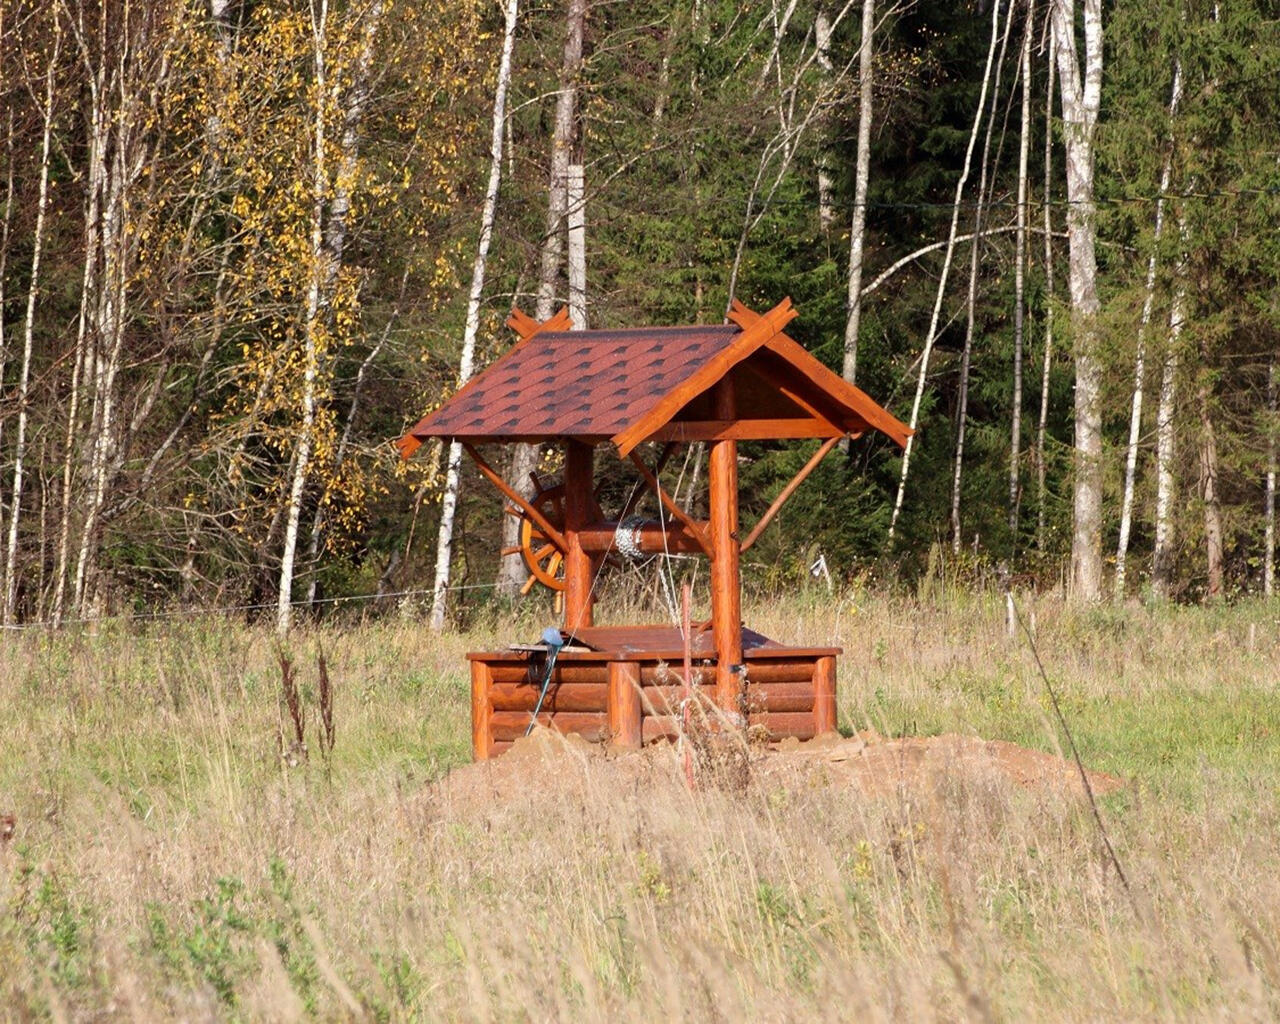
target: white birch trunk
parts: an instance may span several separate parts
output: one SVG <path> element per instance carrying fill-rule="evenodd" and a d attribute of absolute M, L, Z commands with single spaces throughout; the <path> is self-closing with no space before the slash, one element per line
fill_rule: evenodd
<path fill-rule="evenodd" d="M 1094 195 L 1094 138 L 1100 103 L 1103 65 L 1102 0 L 1083 0 L 1085 54 L 1082 73 L 1075 37 L 1075 0 L 1053 0 L 1053 14 L 1060 94 L 1062 99 L 1068 194 L 1069 283 L 1071 297 L 1075 371 L 1075 439 L 1071 595 L 1081 601 L 1098 601 L 1102 592 L 1101 528 L 1102 524 L 1102 369 L 1099 356 L 1096 238 L 1096 209 Z"/>
<path fill-rule="evenodd" d="M 342 268 L 348 229 L 353 187 L 359 170 L 360 132 L 370 93 L 370 73 L 375 54 L 375 45 L 385 7 L 385 0 L 373 0 L 365 14 L 361 30 L 361 47 L 344 111 L 338 161 L 333 186 L 333 196 L 328 205 L 328 217 L 324 232 L 325 246 L 328 251 L 327 271 L 321 298 L 323 307 L 327 307 L 333 300 L 338 276 Z"/>
<path fill-rule="evenodd" d="M 587 314 L 586 263 L 585 193 L 584 166 L 580 163 L 570 165 L 567 186 L 567 269 L 569 293 L 569 308 L 574 330 L 586 330 L 588 323 Z"/>
<path fill-rule="evenodd" d="M 326 61 L 328 0 L 319 0 L 318 8 L 313 8 L 312 35 L 315 82 L 315 104 L 313 134 L 312 199 L 310 234 L 310 265 L 304 327 L 305 359 L 300 421 L 294 453 L 293 471 L 287 503 L 277 597 L 276 629 L 279 636 L 286 636 L 292 624 L 292 597 L 296 551 L 301 509 L 309 474 L 313 451 L 320 368 L 324 345 L 320 312 L 323 287 L 329 275 L 328 256 L 324 246 L 323 213 L 329 178 L 326 150 L 325 106 L 328 96 L 328 81 Z"/>
<path fill-rule="evenodd" d="M 490 152 L 490 172 L 482 211 L 481 228 L 468 301 L 459 371 L 459 386 L 469 380 L 474 371 L 475 351 L 488 255 L 492 239 L 502 168 L 503 134 L 506 116 L 506 102 L 511 74 L 512 55 L 518 18 L 519 0 L 507 0 L 502 50 L 494 98 Z M 459 490 L 462 447 L 455 440 L 449 447 L 437 545 L 435 574 L 429 626 L 434 631 L 442 630 L 445 622 L 452 552 L 453 531 Z"/>
<path fill-rule="evenodd" d="M 91 387 L 90 446 L 88 475 L 89 499 L 81 534 L 75 575 L 74 604 L 81 617 L 95 615 L 106 592 L 97 579 L 100 514 L 106 499 L 111 464 L 119 438 L 116 413 L 117 383 L 123 349 L 132 242 L 127 233 L 131 137 L 129 119 L 122 113 L 130 108 L 129 84 L 122 78 L 118 81 L 117 105 L 105 111 L 109 131 L 114 135 L 113 154 L 106 174 L 102 224 L 100 234 L 102 274 L 93 306 L 94 325 L 88 357 L 91 363 L 84 382 Z"/>
<path fill-rule="evenodd" d="M 565 38 L 551 145 L 546 232 L 542 241 L 535 317 L 539 322 L 550 318 L 555 310 L 557 285 L 564 256 L 570 161 L 576 135 L 578 76 L 581 72 L 587 0 L 568 0 Z M 519 443 L 512 446 L 507 481 L 514 490 L 528 497 L 532 489 L 531 474 L 537 470 L 540 445 Z M 496 583 L 499 593 L 511 597 L 517 595 L 529 572 L 517 551 L 500 557 Z M 502 550 L 518 548 L 520 521 L 513 516 L 503 516 Z"/>
<path fill-rule="evenodd" d="M 38 296 L 48 198 L 54 94 L 54 74 L 61 47 L 61 20 L 55 14 L 55 40 L 46 73 L 40 172 L 35 230 L 32 245 L 32 255 L 23 333 L 23 353 L 19 373 L 18 406 L 13 477 L 5 561 L 3 623 L 7 625 L 13 621 L 17 596 L 17 556 L 27 439 L 29 389 L 34 337 L 34 322 Z"/>
<path fill-rule="evenodd" d="M 929 329 L 920 359 L 920 366 L 909 425 L 913 433 L 917 428 L 932 349 L 936 341 L 942 305 L 953 259 L 963 194 L 970 172 L 973 151 L 983 118 L 999 34 L 999 3 L 992 3 L 992 20 L 990 41 L 979 100 L 968 142 L 961 174 L 956 189 L 943 267 L 935 297 Z M 914 432 L 908 439 L 904 450 L 900 479 L 888 532 L 888 540 L 892 543 L 903 504 L 914 440 Z"/>
<path fill-rule="evenodd" d="M 1158 600 L 1167 600 L 1170 595 L 1174 562 L 1175 529 L 1174 524 L 1176 434 L 1174 422 L 1177 398 L 1177 378 L 1179 370 L 1180 340 L 1186 312 L 1186 288 L 1180 273 L 1171 304 L 1168 334 L 1162 369 L 1157 416 L 1157 437 L 1156 470 L 1157 484 L 1152 579 L 1152 595 Z M 1180 221 L 1180 228 L 1185 239 L 1185 226 Z"/>
<path fill-rule="evenodd" d="M 1206 594 L 1210 598 L 1221 597 L 1224 587 L 1224 573 L 1223 532 L 1218 481 L 1219 469 L 1215 427 L 1212 410 L 1212 391 L 1210 385 L 1202 378 L 1197 394 L 1201 424 L 1200 463 L 1200 479 L 1203 508 L 1208 585 Z M 1208 365 L 1207 354 L 1202 351 L 1202 365 Z"/>
<path fill-rule="evenodd" d="M 1054 333 L 1055 282 L 1052 237 L 1051 197 L 1052 193 L 1052 123 L 1055 65 L 1053 57 L 1055 43 L 1052 25 L 1050 20 L 1048 47 L 1049 52 L 1045 109 L 1044 174 L 1042 207 L 1043 229 L 1043 255 L 1046 286 L 1040 404 L 1036 444 L 1037 510 L 1036 547 L 1042 553 L 1045 547 L 1046 513 L 1046 443 Z"/>
<path fill-rule="evenodd" d="M 1010 532 L 1010 550 L 1016 554 L 1018 537 L 1020 494 L 1020 473 L 1025 335 L 1026 326 L 1025 305 L 1025 281 L 1028 252 L 1028 170 L 1031 126 L 1031 40 L 1034 29 L 1034 0 L 1027 0 L 1026 25 L 1020 60 L 1021 100 L 1015 248 L 1014 359 L 1010 451 L 1008 523 Z"/>
<path fill-rule="evenodd" d="M 95 53 L 91 53 L 85 27 L 78 19 L 70 23 L 81 51 L 90 97 L 90 204 L 100 201 L 101 221 L 95 238 L 97 266 L 83 306 L 87 340 L 81 353 L 80 384 L 89 407 L 88 450 L 85 486 L 75 495 L 85 509 L 74 576 L 73 601 L 80 614 L 97 614 L 110 591 L 99 573 L 104 506 L 127 456 L 128 444 L 159 393 L 160 381 L 136 399 L 132 417 L 120 416 L 121 374 L 126 370 L 125 347 L 131 285 L 137 265 L 140 240 L 138 221 L 151 197 L 135 195 L 158 142 L 143 113 L 158 108 L 161 92 L 167 89 L 180 19 L 157 25 L 128 5 L 116 16 L 100 7 Z M 109 42 L 121 52 L 109 53 Z"/>
<path fill-rule="evenodd" d="M 59 627 L 65 614 L 70 567 L 72 522 L 75 511 L 72 496 L 78 450 L 75 439 L 80 435 L 82 392 L 88 385 L 88 369 L 93 340 L 91 333 L 93 310 L 91 298 L 96 291 L 99 271 L 100 216 L 105 176 L 106 118 L 101 98 L 104 88 L 104 69 L 95 70 L 86 60 L 86 68 L 91 107 L 89 131 L 84 230 L 84 258 L 81 279 L 81 295 L 64 441 L 58 550 L 52 615 L 53 625 Z"/>
<path fill-rule="evenodd" d="M 15 203 L 14 184 L 14 125 L 13 108 L 10 104 L 7 119 L 6 146 L 5 154 L 6 162 L 6 187 L 3 217 L 0 221 L 0 309 L 5 308 L 6 284 L 6 276 L 12 215 Z M 4 317 L 0 315 L 0 382 L 4 381 L 8 355 L 8 343 L 5 330 Z M 4 420 L 0 417 L 0 450 L 2 450 Z M 0 521 L 3 521 L 3 504 L 0 502 Z"/>
<path fill-rule="evenodd" d="M 850 262 L 846 303 L 847 309 L 842 377 L 850 383 L 855 383 L 856 375 L 862 294 L 862 278 L 865 241 L 866 207 L 869 179 L 870 139 L 873 99 L 873 44 L 875 0 L 864 0 L 862 11 L 861 40 L 859 55 L 859 78 L 860 98 L 855 173 L 855 192 L 850 235 Z"/>
<path fill-rule="evenodd" d="M 970 244 L 970 270 L 966 302 L 966 329 L 961 364 L 958 401 L 956 441 L 953 470 L 951 513 L 952 545 L 954 554 L 959 554 L 962 529 L 960 516 L 964 454 L 966 438 L 968 397 L 976 314 L 977 281 L 981 268 L 981 248 L 983 237 L 985 205 L 987 201 L 991 143 L 1000 93 L 1002 73 L 1013 16 L 1014 5 L 1010 3 L 995 69 L 995 77 L 980 166 L 980 179 L 975 212 L 974 230 Z"/>
<path fill-rule="evenodd" d="M 1277 449 L 1277 385 L 1276 360 L 1273 355 L 1268 367 L 1267 405 L 1268 412 L 1267 429 L 1267 463 L 1264 505 L 1264 537 L 1263 592 L 1266 597 L 1274 596 L 1275 580 L 1276 517 Z"/>
<path fill-rule="evenodd" d="M 365 14 L 361 29 L 361 46 L 344 111 L 338 161 L 324 234 L 327 257 L 326 274 L 320 298 L 321 310 L 331 310 L 343 264 L 353 189 L 359 169 L 360 131 L 370 92 L 369 78 L 375 51 L 375 45 L 385 5 L 384 0 L 374 0 Z M 308 544 L 308 561 L 307 606 L 313 605 L 316 597 L 318 561 L 325 518 L 322 503 L 317 503 Z M 335 455 L 334 474 L 344 462 L 351 428 L 367 368 L 380 351 L 386 338 L 386 334 L 363 361 L 357 374 L 349 415 Z M 394 313 L 388 325 L 396 319 Z"/>
<path fill-rule="evenodd" d="M 816 170 L 820 228 L 825 233 L 830 231 L 834 221 L 832 193 L 833 187 L 827 152 L 823 151 L 819 153 Z M 832 31 L 831 21 L 825 5 L 821 5 L 815 13 L 814 31 L 818 57 L 818 64 L 829 81 L 833 72 L 833 66 L 830 55 L 830 46 Z M 666 66 L 666 61 L 670 58 L 664 58 L 664 73 Z"/>
<path fill-rule="evenodd" d="M 1114 586 L 1115 600 L 1122 600 L 1125 593 L 1127 557 L 1131 534 L 1137 463 L 1144 397 L 1146 342 L 1154 305 L 1158 250 L 1164 228 L 1164 196 L 1170 185 L 1172 169 L 1172 148 L 1165 154 L 1156 204 L 1152 248 L 1147 265 L 1143 306 L 1141 310 L 1137 340 L 1129 433 L 1127 446 Z M 1169 107 L 1170 121 L 1176 114 L 1182 88 L 1181 61 L 1175 61 Z"/>

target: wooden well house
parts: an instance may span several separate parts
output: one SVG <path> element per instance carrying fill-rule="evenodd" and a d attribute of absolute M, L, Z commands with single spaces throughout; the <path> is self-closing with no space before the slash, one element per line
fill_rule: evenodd
<path fill-rule="evenodd" d="M 522 549 L 534 580 L 563 591 L 563 646 L 546 677 L 548 650 L 525 647 L 470 653 L 474 756 L 480 760 L 501 753 L 526 731 L 541 695 L 539 723 L 592 740 L 633 748 L 677 734 L 676 708 L 684 693 L 681 665 L 686 646 L 682 628 L 666 625 L 596 626 L 592 609 L 601 562 L 617 553 L 698 553 L 710 560 L 711 619 L 691 629 L 692 682 L 732 723 L 764 726 L 771 738 L 808 737 L 836 728 L 836 648 L 786 646 L 743 627 L 740 612 L 740 558 L 807 475 L 840 440 L 876 429 L 902 445 L 911 431 L 862 392 L 833 373 L 783 331 L 796 312 L 787 299 L 763 316 L 735 303 L 726 325 L 658 327 L 574 331 L 565 310 L 542 324 L 515 310 L 508 323 L 521 336 L 512 348 L 399 440 L 406 459 L 426 439 L 458 440 L 522 520 Z M 739 534 L 738 441 L 819 438 L 825 442 L 743 539 Z M 549 488 L 539 481 L 531 498 L 510 487 L 478 451 L 479 446 L 512 442 L 555 443 L 564 448 L 563 482 Z M 631 464 L 660 505 L 658 520 L 640 521 L 633 513 L 640 486 L 615 520 L 606 520 L 594 497 L 595 448 L 606 445 Z M 661 468 L 679 445 L 703 441 L 708 447 L 709 520 L 688 516 L 660 483 Z M 663 445 L 653 465 L 638 450 L 645 441 Z"/>

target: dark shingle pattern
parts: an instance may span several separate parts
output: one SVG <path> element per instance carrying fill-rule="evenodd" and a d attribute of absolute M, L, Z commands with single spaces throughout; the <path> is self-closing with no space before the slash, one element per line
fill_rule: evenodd
<path fill-rule="evenodd" d="M 610 437 L 633 423 L 740 333 L 740 327 L 719 325 L 541 333 L 509 351 L 411 432 L 418 437 L 476 438 L 581 436 Z"/>

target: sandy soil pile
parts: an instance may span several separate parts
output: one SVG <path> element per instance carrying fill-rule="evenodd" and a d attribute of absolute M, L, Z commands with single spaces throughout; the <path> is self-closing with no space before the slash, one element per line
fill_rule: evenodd
<path fill-rule="evenodd" d="M 954 734 L 888 740 L 871 731 L 846 738 L 831 732 L 805 742 L 792 739 L 745 752 L 747 784 L 788 788 L 820 786 L 845 787 L 871 799 L 909 790 L 932 790 L 956 777 L 968 780 L 994 779 L 1035 793 L 1083 797 L 1086 792 L 1074 761 L 1004 742 Z M 576 788 L 585 773 L 564 771 L 573 763 L 588 767 L 593 781 L 608 788 L 611 783 L 630 786 L 652 783 L 668 784 L 685 770 L 676 746 L 656 743 L 640 751 L 621 752 L 540 727 L 495 760 L 464 766 L 440 782 L 440 794 L 451 802 L 527 797 L 531 782 Z M 1104 772 L 1085 772 L 1095 796 L 1111 792 L 1125 785 L 1122 779 Z M 715 782 L 704 763 L 695 763 L 695 780 L 704 784 Z"/>

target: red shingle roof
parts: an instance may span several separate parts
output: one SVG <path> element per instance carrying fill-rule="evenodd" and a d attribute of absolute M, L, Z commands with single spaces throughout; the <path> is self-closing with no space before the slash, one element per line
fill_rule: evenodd
<path fill-rule="evenodd" d="M 414 435 L 480 440 L 502 437 L 570 437 L 607 439 L 641 418 L 659 399 L 684 381 L 711 356 L 725 348 L 740 328 L 732 326 L 674 327 L 541 333 L 513 348 L 412 431 Z"/>
<path fill-rule="evenodd" d="M 555 329 L 568 323 L 563 313 L 540 326 L 517 312 L 510 321 L 525 337 L 400 440 L 401 453 L 407 458 L 425 438 L 447 438 L 473 442 L 574 438 L 590 442 L 613 441 L 624 455 L 645 438 L 706 439 L 730 428 L 737 438 L 830 437 L 875 428 L 904 445 L 909 430 L 857 388 L 846 383 L 783 333 L 782 328 L 796 313 L 786 299 L 763 317 L 735 304 L 730 325 L 569 331 Z M 713 420 L 707 393 L 720 379 L 733 378 L 738 398 L 738 417 L 729 425 Z"/>

